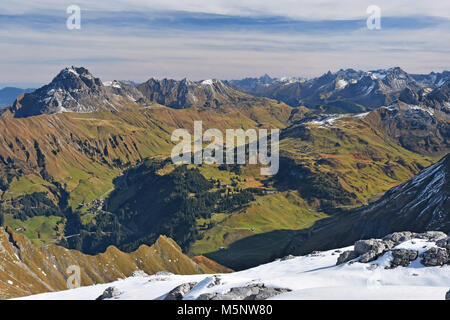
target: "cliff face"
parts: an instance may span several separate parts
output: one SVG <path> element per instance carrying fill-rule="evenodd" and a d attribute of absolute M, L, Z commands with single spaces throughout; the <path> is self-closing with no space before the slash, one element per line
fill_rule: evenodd
<path fill-rule="evenodd" d="M 77 265 L 80 269 L 81 287 L 101 283 L 106 283 L 131 276 L 136 271 L 141 270 L 148 274 L 153 274 L 159 271 L 165 271 L 177 274 L 198 274 L 221 271 L 221 269 L 214 270 L 214 264 L 209 264 L 205 267 L 201 262 L 196 263 L 187 256 L 183 254 L 179 246 L 172 240 L 162 235 L 151 247 L 143 245 L 133 253 L 124 253 L 114 247 L 109 247 L 104 253 L 93 256 L 86 255 L 80 252 L 53 245 L 37 248 L 24 236 L 13 233 L 10 228 L 0 228 L 0 299 L 6 299 L 34 294 L 68 289 L 67 280 L 73 273 L 69 267 Z"/>

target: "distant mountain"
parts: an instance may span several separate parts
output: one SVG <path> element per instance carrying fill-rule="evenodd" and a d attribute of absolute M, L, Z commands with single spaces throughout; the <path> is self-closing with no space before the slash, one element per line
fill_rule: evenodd
<path fill-rule="evenodd" d="M 8 106 L 12 104 L 18 96 L 22 94 L 27 93 L 34 91 L 34 89 L 25 89 L 13 87 L 6 87 L 2 89 L 0 89 L 0 108 Z"/>
<path fill-rule="evenodd" d="M 266 74 L 258 78 L 254 78 L 250 77 L 239 80 L 232 80 L 224 81 L 226 84 L 239 89 L 245 92 L 252 93 L 270 85 L 277 82 L 284 83 L 292 83 L 306 81 L 306 78 L 296 77 L 273 78 Z"/>
<path fill-rule="evenodd" d="M 134 272 L 144 272 L 148 274 L 154 274 L 161 271 L 179 274 L 197 274 L 221 272 L 231 271 L 203 257 L 195 258 L 201 263 L 197 263 L 182 253 L 180 247 L 170 238 L 160 236 L 152 246 L 143 245 L 133 253 L 125 253 L 112 246 L 103 253 L 95 256 L 90 256 L 74 250 L 68 250 L 60 246 L 52 245 L 36 248 L 25 236 L 14 233 L 10 228 L 0 228 L 0 284 L 1 282 L 0 298 L 5 299 L 39 293 L 64 290 L 68 289 L 67 284 L 68 277 L 74 273 L 67 269 L 74 264 L 80 268 L 81 285 L 84 286 L 114 281 L 118 279 L 132 276 Z"/>
<path fill-rule="evenodd" d="M 438 162 L 423 170 L 417 175 L 408 181 L 390 190 L 382 197 L 372 204 L 349 211 L 318 222 L 315 226 L 299 236 L 291 243 L 290 252 L 298 254 L 312 251 L 332 248 L 336 246 L 347 246 L 360 239 L 377 238 L 383 237 L 391 232 L 404 231 L 422 232 L 436 230 L 450 232 L 450 153 Z"/>
<path fill-rule="evenodd" d="M 423 75 L 425 74 L 411 74 L 412 77 L 417 81 L 423 84 L 428 85 L 439 87 L 441 86 L 450 80 L 450 71 L 443 71 L 442 73 L 438 73 L 432 72 L 429 74 Z"/>
<path fill-rule="evenodd" d="M 185 79 L 180 81 L 169 79 L 158 80 L 153 78 L 137 86 L 138 90 L 150 101 L 156 102 L 163 105 L 178 109 L 194 107 L 214 107 L 251 105 L 254 104 L 263 104 L 267 102 L 265 98 L 259 98 L 242 92 L 230 87 L 220 80 L 212 79 L 196 82 Z"/>
<path fill-rule="evenodd" d="M 386 136 L 391 138 L 400 145 L 409 150 L 422 154 L 441 154 L 450 152 L 450 114 L 441 111 L 437 108 L 429 107 L 425 104 L 410 104 L 400 101 L 385 107 L 379 108 L 366 115 L 365 120 L 369 122 L 375 127 L 381 129 Z"/>
<path fill-rule="evenodd" d="M 69 67 L 64 69 L 53 79 L 51 83 L 40 88 L 30 93 L 27 93 L 20 97 L 9 107 L 2 114 L 3 117 L 14 117 L 19 118 L 43 114 L 48 114 L 66 112 L 75 112 L 82 113 L 100 110 L 115 110 L 121 105 L 127 102 L 133 102 L 143 98 L 142 94 L 133 86 L 115 81 L 109 85 L 105 86 L 99 78 L 95 78 L 86 68 Z"/>
<path fill-rule="evenodd" d="M 395 68 L 375 70 L 366 72 L 352 69 L 340 70 L 334 73 L 328 72 L 319 77 L 302 81 L 286 81 L 264 77 L 257 79 L 248 79 L 228 81 L 235 88 L 259 96 L 266 97 L 282 101 L 292 106 L 304 106 L 330 113 L 355 113 L 368 111 L 397 102 L 400 98 L 407 99 L 415 98 L 410 103 L 426 100 L 427 95 L 446 84 L 450 76 L 450 72 L 446 71 L 442 73 L 432 73 L 428 75 L 410 75 L 400 68 Z"/>

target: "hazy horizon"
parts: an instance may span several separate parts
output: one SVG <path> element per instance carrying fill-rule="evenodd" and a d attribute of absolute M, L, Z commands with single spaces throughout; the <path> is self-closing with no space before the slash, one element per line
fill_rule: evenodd
<path fill-rule="evenodd" d="M 314 76 L 310 77 L 306 77 L 302 75 L 278 76 L 274 76 L 270 74 L 264 72 L 258 75 L 252 76 L 247 76 L 238 78 L 220 79 L 216 77 L 209 78 L 209 79 L 228 80 L 241 80 L 245 78 L 259 78 L 267 75 L 272 78 L 301 78 L 312 79 L 318 77 L 325 74 L 329 71 L 334 73 L 342 69 L 337 70 L 327 70 Z M 133 79 L 121 79 L 117 78 L 111 79 L 103 79 L 93 72 L 88 68 L 82 65 L 74 65 L 74 67 L 84 67 L 90 71 L 95 77 L 99 77 L 103 82 L 116 80 L 117 81 L 131 81 L 137 84 L 143 83 L 152 78 L 160 80 L 165 79 L 181 80 L 186 78 L 193 81 L 197 81 L 208 80 L 205 78 L 198 79 L 194 79 L 187 77 L 178 78 L 160 77 L 155 77 L 151 76 L 143 80 L 137 81 Z M 36 89 L 41 87 L 51 82 L 52 80 L 62 69 L 55 71 L 53 77 L 46 82 L 38 83 L 23 86 L 19 86 L 12 84 L 5 84 L 0 83 L 0 90 L 10 87 L 14 88 L 25 89 Z M 428 74 L 433 72 L 438 73 L 446 71 L 450 71 L 446 69 L 438 70 L 431 70 L 430 72 L 422 73 L 416 73 L 410 72 L 406 70 L 400 66 L 392 66 L 388 67 L 382 68 L 377 68 L 369 70 L 365 70 L 357 69 L 349 67 L 343 69 L 354 69 L 358 71 L 362 71 L 366 72 L 392 68 L 399 67 L 406 72 L 410 74 Z"/>

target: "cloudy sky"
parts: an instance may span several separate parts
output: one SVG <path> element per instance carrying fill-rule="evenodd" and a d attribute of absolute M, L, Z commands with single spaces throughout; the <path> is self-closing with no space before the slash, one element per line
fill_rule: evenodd
<path fill-rule="evenodd" d="M 262 0 L 113 0 L 109 1 L 73 0 L 1 0 L 0 5 L 0 86 L 36 87 L 49 82 L 58 71 L 68 65 L 84 66 L 103 80 L 125 80 L 144 81 L 151 77 L 200 80 L 209 78 L 234 79 L 267 73 L 272 76 L 297 76 L 310 77 L 345 68 L 368 70 L 400 66 L 411 73 L 425 73 L 450 69 L 450 1 L 374 0 L 313 0 L 309 1 L 291 0 L 266 1 Z M 81 30 L 70 30 L 66 27 L 67 7 L 74 4 L 81 8 Z M 367 9 L 371 4 L 381 8 L 381 30 L 369 30 L 365 22 L 369 16 Z"/>

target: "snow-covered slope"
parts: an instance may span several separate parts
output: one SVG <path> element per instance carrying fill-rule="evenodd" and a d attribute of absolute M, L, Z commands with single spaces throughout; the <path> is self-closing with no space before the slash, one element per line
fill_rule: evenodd
<path fill-rule="evenodd" d="M 443 300 L 450 287 L 450 265 L 427 267 L 422 264 L 425 255 L 430 257 L 430 249 L 441 250 L 445 253 L 450 244 L 444 233 L 436 233 L 422 234 L 398 233 L 380 240 L 363 241 L 346 248 L 314 253 L 306 256 L 296 257 L 290 256 L 280 260 L 243 271 L 229 274 L 207 275 L 175 275 L 166 273 L 153 275 L 140 274 L 108 284 L 97 285 L 60 292 L 43 294 L 28 297 L 24 299 L 96 299 L 109 287 L 116 287 L 114 299 L 164 299 L 171 290 L 183 284 L 191 284 L 184 294 L 184 300 L 193 300 L 201 296 L 214 296 L 220 299 L 220 295 L 229 293 L 232 288 L 248 288 L 263 283 L 265 288 L 283 288 L 285 292 L 274 296 L 270 299 L 434 299 Z M 366 263 L 357 262 L 364 256 L 336 265 L 338 257 L 353 250 L 360 253 L 366 250 L 370 253 L 378 250 L 374 260 Z M 393 253 L 400 251 L 395 249 L 407 249 L 418 254 L 408 267 L 393 267 Z M 392 248 L 385 250 L 379 250 L 379 243 Z"/>

